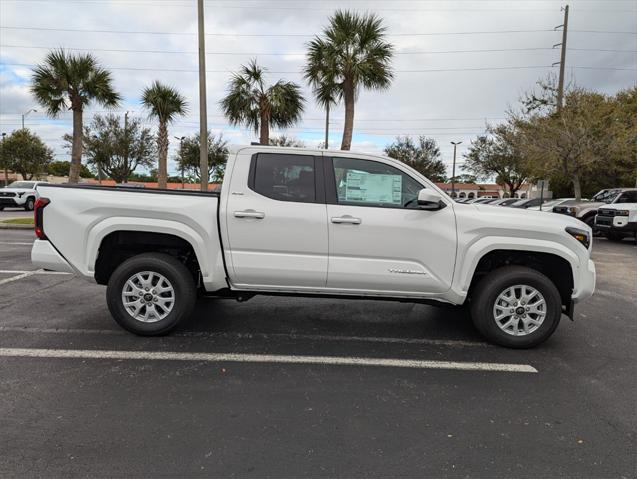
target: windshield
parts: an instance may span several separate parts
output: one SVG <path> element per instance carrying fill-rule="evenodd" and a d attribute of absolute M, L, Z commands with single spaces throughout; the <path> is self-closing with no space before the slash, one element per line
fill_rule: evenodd
<path fill-rule="evenodd" d="M 603 202 L 608 204 L 613 202 L 619 193 L 620 194 L 621 190 L 603 190 L 593 196 L 592 200 L 598 202 Z"/>
<path fill-rule="evenodd" d="M 17 181 L 12 183 L 7 187 L 11 188 L 28 189 L 33 189 L 34 185 L 34 182 Z"/>

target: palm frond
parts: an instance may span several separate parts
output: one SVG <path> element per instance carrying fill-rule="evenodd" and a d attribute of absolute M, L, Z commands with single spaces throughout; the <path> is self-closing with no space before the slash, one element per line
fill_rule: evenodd
<path fill-rule="evenodd" d="M 185 115 L 188 111 L 188 104 L 184 96 L 175 88 L 161 83 L 156 80 L 149 87 L 145 88 L 142 93 L 142 105 L 149 110 L 149 117 L 158 119 L 162 123 L 170 123 L 174 121 L 176 117 Z"/>

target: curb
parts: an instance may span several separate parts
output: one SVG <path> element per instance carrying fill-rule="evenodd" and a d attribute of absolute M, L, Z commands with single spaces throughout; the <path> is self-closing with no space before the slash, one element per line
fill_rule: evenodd
<path fill-rule="evenodd" d="M 31 230 L 35 230 L 33 225 L 13 224 L 8 224 L 0 222 L 0 229 L 8 229 L 23 230 L 27 229 Z"/>

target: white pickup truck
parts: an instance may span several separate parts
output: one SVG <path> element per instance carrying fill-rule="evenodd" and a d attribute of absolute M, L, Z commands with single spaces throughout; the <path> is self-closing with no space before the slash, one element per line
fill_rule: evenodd
<path fill-rule="evenodd" d="M 595 267 L 590 258 L 592 235 L 589 227 L 571 217 L 521 210 L 455 203 L 431 182 L 413 169 L 392 159 L 349 152 L 252 146 L 235 149 L 230 155 L 220 193 L 101 187 L 43 185 L 35 213 L 37 238 L 32 249 L 32 260 L 36 267 L 74 273 L 107 287 L 107 304 L 114 318 L 124 328 L 139 335 L 159 335 L 169 331 L 190 314 L 198 293 L 246 300 L 257 294 L 374 299 L 459 305 L 468 303 L 477 329 L 491 342 L 519 349 L 539 344 L 552 334 L 564 313 L 572 318 L 574 304 L 591 296 L 595 283 Z"/>

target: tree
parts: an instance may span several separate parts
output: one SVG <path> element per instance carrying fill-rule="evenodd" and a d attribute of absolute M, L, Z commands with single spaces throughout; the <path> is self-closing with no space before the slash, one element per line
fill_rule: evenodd
<path fill-rule="evenodd" d="M 305 146 L 304 142 L 293 137 L 289 137 L 285 135 L 281 135 L 281 136 L 269 139 L 269 145 L 274 146 L 285 147 L 289 147 L 304 148 Z"/>
<path fill-rule="evenodd" d="M 385 147 L 384 151 L 387 156 L 398 160 L 406 164 L 422 174 L 432 181 L 443 182 L 446 180 L 446 165 L 440 160 L 441 152 L 435 140 L 421 135 L 416 142 L 410 136 L 398 136 L 393 143 Z"/>
<path fill-rule="evenodd" d="M 227 94 L 220 103 L 225 116 L 232 125 L 244 125 L 253 129 L 255 133 L 259 132 L 260 144 L 269 145 L 269 127 L 287 128 L 292 126 L 300 121 L 304 108 L 305 101 L 301 93 L 300 87 L 296 83 L 280 80 L 273 85 L 267 87 L 265 83 L 265 75 L 267 70 L 257 65 L 256 60 L 252 60 L 247 66 L 242 66 L 239 72 L 233 75 L 229 84 Z"/>
<path fill-rule="evenodd" d="M 91 124 L 84 129 L 84 147 L 87 163 L 98 171 L 103 172 L 118 183 L 126 183 L 134 171 L 140 167 L 150 168 L 153 164 L 156 153 L 154 142 L 154 138 L 149 128 L 143 128 L 140 119 L 125 120 L 122 126 L 119 117 L 112 115 L 103 116 L 96 115 Z M 71 139 L 66 136 L 67 142 Z"/>
<path fill-rule="evenodd" d="M 60 49 L 48 53 L 43 64 L 39 65 L 35 68 L 32 80 L 31 91 L 40 105 L 46 109 L 47 114 L 53 118 L 57 118 L 62 111 L 70 109 L 73 113 L 73 137 L 69 183 L 77 183 L 79 179 L 82 153 L 83 109 L 93 101 L 106 107 L 116 107 L 121 99 L 120 95 L 114 90 L 112 78 L 110 72 L 100 66 L 95 58 L 89 54 L 72 54 Z"/>
<path fill-rule="evenodd" d="M 515 125 L 523 135 L 525 152 L 538 167 L 549 174 L 557 174 L 571 182 L 575 198 L 579 200 L 582 196 L 582 179 L 600 167 L 608 168 L 612 165 L 605 160 L 611 159 L 605 147 L 620 139 L 616 136 L 612 135 L 607 120 L 608 111 L 607 99 L 601 94 L 586 91 L 580 88 L 575 88 L 564 97 L 565 102 L 561 112 L 544 115 L 533 114 L 522 118 L 515 119 Z"/>
<path fill-rule="evenodd" d="M 47 174 L 54 176 L 62 177 L 67 176 L 70 170 L 70 161 L 52 161 L 47 167 Z M 82 164 L 80 171 L 80 178 L 93 178 L 93 175 L 86 165 Z"/>
<path fill-rule="evenodd" d="M 168 124 L 172 123 L 177 116 L 182 116 L 187 113 L 188 107 L 186 100 L 177 89 L 160 83 L 156 80 L 152 85 L 144 90 L 142 96 L 142 103 L 150 112 L 150 117 L 159 120 L 159 126 L 157 140 L 157 147 L 159 155 L 158 168 L 158 184 L 159 188 L 166 188 L 167 180 L 167 159 L 169 142 L 168 131 Z"/>
<path fill-rule="evenodd" d="M 183 139 L 180 146 L 177 158 L 178 167 L 184 171 L 189 176 L 195 178 L 199 183 L 201 179 L 200 156 L 200 135 L 198 134 Z M 223 177 L 228 156 L 227 142 L 220 134 L 217 138 L 208 131 L 208 181 L 219 182 Z"/>
<path fill-rule="evenodd" d="M 319 103 L 324 104 L 329 103 L 331 98 L 338 101 L 343 100 L 345 105 L 345 121 L 341 149 L 350 150 L 353 132 L 355 101 L 362 88 L 371 89 L 387 89 L 393 78 L 390 66 L 393 53 L 393 46 L 384 40 L 386 30 L 380 18 L 373 14 L 361 15 L 347 11 L 339 10 L 330 19 L 330 24 L 323 32 L 323 37 L 317 37 L 308 44 L 307 62 L 303 75 L 313 89 Z"/>
<path fill-rule="evenodd" d="M 479 178 L 487 179 L 495 177 L 498 184 L 505 185 L 508 189 L 510 197 L 514 197 L 516 193 L 524 183 L 532 177 L 532 171 L 531 163 L 525 155 L 521 146 L 521 138 L 519 132 L 511 125 L 507 123 L 493 127 L 487 127 L 491 137 L 484 135 L 478 136 L 476 140 L 472 141 L 468 151 L 464 156 L 465 162 L 461 169 L 469 172 Z"/>
<path fill-rule="evenodd" d="M 23 179 L 30 180 L 35 176 L 46 172 L 47 168 L 53 157 L 53 151 L 48 147 L 44 143 L 36 134 L 32 133 L 27 129 L 21 129 L 15 131 L 6 137 L 2 144 L 2 157 L 3 167 L 6 163 L 7 168 L 12 170 L 22 175 Z"/>
<path fill-rule="evenodd" d="M 448 181 L 456 183 L 473 184 L 477 183 L 478 179 L 475 175 L 465 174 L 459 174 L 461 175 L 456 175 L 456 176 L 449 179 Z"/>

